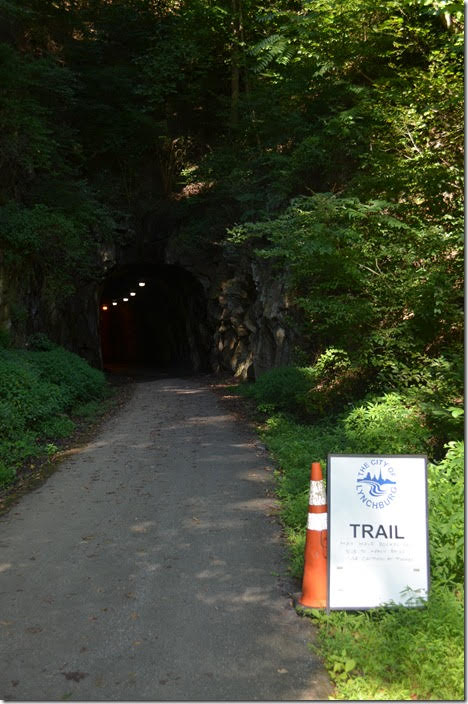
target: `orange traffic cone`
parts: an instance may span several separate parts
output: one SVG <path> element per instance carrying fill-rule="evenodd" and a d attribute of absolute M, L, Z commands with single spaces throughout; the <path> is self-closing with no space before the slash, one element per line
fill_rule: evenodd
<path fill-rule="evenodd" d="M 298 602 L 302 606 L 312 608 L 325 608 L 327 604 L 327 507 L 321 467 L 320 462 L 313 462 L 311 466 L 310 491 L 305 551 L 305 561 L 302 588 L 302 595 Z"/>

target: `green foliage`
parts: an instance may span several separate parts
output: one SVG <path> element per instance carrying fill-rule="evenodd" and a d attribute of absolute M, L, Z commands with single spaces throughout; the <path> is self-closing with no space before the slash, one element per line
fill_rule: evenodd
<path fill-rule="evenodd" d="M 294 551 L 294 573 L 301 572 L 309 463 L 331 452 L 425 452 L 440 463 L 430 465 L 431 547 L 433 575 L 437 586 L 425 611 L 331 616 L 325 620 L 327 661 L 342 695 L 352 698 L 459 697 L 461 693 L 460 600 L 450 590 L 460 579 L 461 504 L 460 444 L 452 444 L 443 460 L 444 445 L 462 438 L 463 353 L 463 265 L 461 240 L 463 207 L 463 3 L 449 0 L 351 0 L 259 5 L 251 0 L 221 4 L 205 0 L 69 3 L 10 0 L 0 3 L 3 31 L 0 51 L 0 244 L 7 275 L 41 298 L 65 297 L 80 283 L 95 277 L 102 243 L 131 239 L 148 212 L 160 213 L 160 231 L 178 231 L 180 249 L 193 255 L 212 245 L 238 246 L 288 277 L 289 297 L 303 318 L 302 364 L 265 374 L 247 391 L 265 412 L 284 412 L 267 423 L 266 438 L 281 463 L 278 486 L 287 534 Z M 56 437 L 72 427 L 68 414 L 73 406 L 92 416 L 103 388 L 103 379 L 39 337 L 30 341 L 29 352 L 12 351 L 4 335 L 0 338 L 0 483 L 12 480 L 16 464 L 42 450 L 43 436 Z M 28 314 L 20 299 L 8 302 L 16 320 L 27 326 Z M 138 245 L 146 246 L 144 226 L 139 227 Z"/>
<path fill-rule="evenodd" d="M 335 413 L 348 403 L 355 395 L 361 381 L 359 370 L 352 367 L 348 354 L 343 350 L 331 347 L 319 356 L 314 365 L 307 367 L 288 366 L 271 369 L 262 375 L 255 384 L 241 387 L 240 392 L 256 400 L 258 409 L 267 413 L 279 411 L 309 419 L 322 416 L 326 413 Z"/>
<path fill-rule="evenodd" d="M 324 656 L 337 687 L 336 698 L 348 700 L 462 700 L 464 696 L 464 625 L 462 594 L 456 595 L 438 587 L 433 590 L 424 609 L 408 609 L 401 607 L 354 613 L 339 612 L 318 616 L 321 627 L 319 631 L 320 654 Z"/>
<path fill-rule="evenodd" d="M 25 363 L 18 352 L 14 355 L 9 351 L 4 351 L 0 359 L 0 382 L 2 407 L 0 432 L 3 437 L 14 438 L 21 428 L 28 429 L 37 422 L 57 413 L 66 405 L 66 399 L 60 388 L 48 380 L 40 382 L 37 374 L 31 364 Z"/>
<path fill-rule="evenodd" d="M 96 255 L 96 245 L 109 237 L 113 223 L 106 206 L 99 203 L 82 172 L 81 148 L 71 121 L 78 83 L 75 73 L 58 54 L 57 45 L 48 33 L 47 25 L 52 16 L 40 17 L 40 6 L 17 8 L 14 1 L 0 7 L 3 23 L 11 29 L 2 35 L 0 46 L 0 79 L 3 88 L 0 100 L 0 243 L 4 255 L 3 264 L 10 278 L 21 277 L 25 282 L 30 278 L 41 282 L 41 295 L 53 297 L 59 292 L 62 297 L 74 290 L 76 277 L 89 275 L 94 269 L 93 259 Z M 14 36 L 21 46 L 15 46 Z M 43 35 L 37 29 L 42 25 Z M 60 13 L 55 10 L 56 20 Z"/>
<path fill-rule="evenodd" d="M 320 649 L 336 687 L 335 698 L 348 700 L 437 699 L 463 699 L 464 665 L 464 615 L 463 611 L 464 555 L 464 520 L 463 443 L 449 443 L 446 456 L 440 464 L 428 464 L 429 526 L 432 583 L 428 603 L 423 609 L 385 608 L 356 613 L 340 612 L 325 613 L 313 612 L 314 618 L 318 619 Z M 269 418 L 262 436 L 281 467 L 276 474 L 278 496 L 281 502 L 281 514 L 290 550 L 290 571 L 298 578 L 302 578 L 310 461 L 320 460 L 326 477 L 325 462 L 328 453 L 387 453 L 406 452 L 398 432 L 415 444 L 413 451 L 422 449 L 417 444 L 425 439 L 420 433 L 419 419 L 397 395 L 389 395 L 379 400 L 357 406 L 336 422 L 328 420 L 312 425 L 302 425 L 280 416 Z M 388 428 L 388 438 L 382 431 L 383 426 Z"/>
<path fill-rule="evenodd" d="M 463 357 L 461 343 L 463 324 L 462 284 L 462 250 L 459 235 L 452 225 L 425 225 L 413 217 L 403 221 L 401 208 L 381 201 L 363 202 L 330 194 L 318 194 L 311 197 L 297 199 L 284 214 L 271 220 L 238 226 L 231 231 L 231 243 L 245 247 L 248 242 L 268 244 L 257 249 L 257 254 L 288 275 L 291 296 L 303 310 L 305 329 L 314 341 L 315 351 L 326 350 L 313 367 L 287 372 L 292 377 L 302 376 L 302 389 L 286 382 L 283 393 L 267 374 L 249 394 L 271 405 L 265 409 L 285 411 L 310 419 L 341 411 L 368 392 L 374 399 L 349 418 L 347 431 L 350 441 L 353 425 L 362 437 L 361 449 L 393 445 L 395 452 L 419 452 L 428 449 L 434 458 L 441 457 L 445 442 L 462 437 L 464 427 L 458 410 L 463 396 Z M 363 428 L 371 417 L 374 436 Z M 328 371 L 322 367 L 329 354 L 333 361 Z M 387 436 L 387 420 L 391 431 Z M 266 392 L 271 382 L 271 394 Z"/>
<path fill-rule="evenodd" d="M 464 447 L 462 442 L 450 442 L 442 462 L 428 465 L 429 531 L 432 583 L 428 603 L 423 609 L 385 608 L 358 613 L 333 612 L 329 615 L 313 612 L 319 623 L 320 653 L 324 658 L 336 687 L 336 698 L 349 700 L 430 699 L 463 699 L 464 666 L 463 653 L 464 616 L 463 611 L 464 552 Z M 393 393 L 359 404 L 335 420 L 327 419 L 312 425 L 303 425 L 283 416 L 273 416 L 266 423 L 263 438 L 281 467 L 276 474 L 278 496 L 281 502 L 281 514 L 290 550 L 290 568 L 293 575 L 302 577 L 310 461 L 320 460 L 326 477 L 325 464 L 328 453 L 361 453 L 387 454 L 425 451 L 428 431 L 421 426 L 421 416 L 416 407 L 397 394 Z"/>
<path fill-rule="evenodd" d="M 459 207 L 461 197 L 462 130 L 463 50 L 463 3 L 390 2 L 378 5 L 367 0 L 355 1 L 310 3 L 299 9 L 275 6 L 263 11 L 263 21 L 268 35 L 250 49 L 257 62 L 257 71 L 280 103 L 301 109 L 305 139 L 293 130 L 287 129 L 296 139 L 291 175 L 299 191 L 352 188 L 355 193 L 405 202 L 410 209 L 421 209 L 435 217 Z M 267 113 L 260 115 L 268 123 Z"/>
<path fill-rule="evenodd" d="M 90 238 L 90 229 L 91 221 L 87 221 L 88 213 L 64 213 L 41 203 L 27 208 L 10 201 L 0 208 L 0 218 L 1 238 L 5 254 L 4 259 L 7 270 L 11 272 L 21 269 L 23 275 L 41 272 L 44 287 L 43 295 L 51 297 L 66 296 L 74 290 L 74 281 L 77 276 L 89 276 L 94 269 L 93 258 L 96 253 Z M 99 224 L 104 225 L 102 214 L 95 210 L 92 216 L 95 227 Z"/>
<path fill-rule="evenodd" d="M 408 351 L 421 352 L 437 339 L 439 345 L 461 333 L 462 255 L 460 237 L 456 229 L 445 231 L 439 226 L 428 227 L 415 220 L 406 222 L 400 218 L 398 207 L 379 201 L 363 203 L 356 199 L 338 197 L 331 194 L 321 194 L 306 198 L 297 199 L 284 214 L 272 220 L 239 226 L 231 231 L 231 242 L 241 244 L 250 239 L 257 241 L 267 240 L 270 245 L 257 250 L 257 254 L 288 273 L 290 290 L 305 313 L 308 329 L 320 346 L 336 345 L 367 357 L 367 361 L 377 366 L 379 354 L 394 354 L 399 343 L 401 359 L 405 359 Z"/>
<path fill-rule="evenodd" d="M 419 386 L 409 387 L 408 393 L 419 405 L 425 416 L 427 425 L 434 439 L 434 456 L 442 456 L 443 446 L 451 439 L 463 437 L 464 430 L 463 395 L 464 374 L 463 355 L 461 347 L 453 346 L 445 355 L 431 359 L 421 359 Z"/>
<path fill-rule="evenodd" d="M 447 446 L 447 453 L 444 459 L 438 464 L 430 464 L 428 468 L 430 531 L 430 549 L 433 580 L 440 584 L 451 587 L 464 584 L 464 442 L 450 442 Z"/>
<path fill-rule="evenodd" d="M 41 456 L 48 453 L 47 446 L 43 444 L 45 440 L 65 437 L 73 431 L 75 425 L 69 416 L 74 405 L 96 402 L 104 397 L 107 383 L 102 373 L 90 367 L 84 360 L 60 347 L 51 344 L 44 335 L 37 335 L 30 339 L 36 350 L 0 349 L 0 483 L 5 485 L 14 480 L 16 469 L 29 458 Z"/>
<path fill-rule="evenodd" d="M 31 350 L 38 351 L 50 351 L 58 347 L 43 333 L 36 333 L 29 336 L 27 343 L 27 348 Z"/>
<path fill-rule="evenodd" d="M 275 368 L 266 372 L 253 384 L 241 387 L 240 392 L 256 400 L 258 409 L 266 412 L 281 411 L 293 412 L 297 409 L 299 400 L 305 396 L 313 383 L 313 372 L 311 368 L 302 368 L 290 366 Z"/>
<path fill-rule="evenodd" d="M 4 486 L 10 484 L 14 479 L 16 475 L 15 467 L 9 466 L 2 461 L 0 463 L 0 486 Z"/>
<path fill-rule="evenodd" d="M 10 331 L 5 328 L 1 327 L 0 330 L 0 348 L 7 348 L 10 346 L 11 342 L 11 336 Z"/>
<path fill-rule="evenodd" d="M 264 436 L 265 440 L 283 469 L 278 476 L 278 495 L 283 501 L 286 522 L 289 527 L 302 530 L 307 506 L 308 473 L 311 461 L 321 461 L 324 471 L 328 453 L 403 454 L 429 452 L 428 430 L 422 424 L 421 414 L 415 406 L 396 394 L 388 394 L 382 397 L 356 405 L 332 422 L 329 418 L 308 426 L 282 416 L 274 416 L 267 421 Z"/>
<path fill-rule="evenodd" d="M 75 423 L 64 414 L 48 418 L 38 423 L 36 429 L 40 438 L 51 438 L 55 439 L 64 438 L 70 435 L 75 428 Z"/>
<path fill-rule="evenodd" d="M 102 402 L 99 400 L 96 401 L 92 400 L 84 403 L 79 403 L 73 407 L 72 411 L 74 416 L 78 417 L 83 420 L 88 421 L 92 420 L 98 417 L 102 414 L 103 410 Z"/>
<path fill-rule="evenodd" d="M 352 364 L 347 352 L 330 346 L 326 351 L 319 355 L 313 367 L 313 384 L 298 405 L 298 410 L 304 409 L 304 416 L 310 419 L 318 418 L 327 415 L 335 414 L 351 404 L 353 400 L 361 394 L 363 389 L 363 370 Z"/>
<path fill-rule="evenodd" d="M 429 433 L 424 423 L 424 417 L 416 406 L 397 393 L 388 393 L 382 397 L 367 401 L 363 404 L 358 406 L 348 413 L 343 422 L 344 430 L 348 442 L 355 452 L 361 452 L 365 454 L 414 454 L 423 453 L 428 451 Z"/>
<path fill-rule="evenodd" d="M 27 355 L 29 363 L 37 372 L 41 380 L 46 380 L 56 385 L 64 396 L 66 409 L 71 409 L 78 401 L 83 402 L 102 398 L 106 387 L 105 377 L 100 371 L 89 366 L 86 361 L 70 352 L 59 347 L 47 351 L 33 351 Z"/>

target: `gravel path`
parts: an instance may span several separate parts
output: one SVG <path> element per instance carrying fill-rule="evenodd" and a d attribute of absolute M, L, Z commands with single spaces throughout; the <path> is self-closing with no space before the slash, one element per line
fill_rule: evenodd
<path fill-rule="evenodd" d="M 98 437 L 66 458 L 44 485 L 28 494 L 0 520 L 0 699 L 27 701 L 217 701 L 260 700 L 273 701 L 326 699 L 332 690 L 322 665 L 306 645 L 315 639 L 312 624 L 296 615 L 287 596 L 289 585 L 272 493 L 272 469 L 267 455 L 253 435 L 227 411 L 202 379 L 162 379 L 136 384 L 134 394 L 125 407 L 105 423 Z"/>

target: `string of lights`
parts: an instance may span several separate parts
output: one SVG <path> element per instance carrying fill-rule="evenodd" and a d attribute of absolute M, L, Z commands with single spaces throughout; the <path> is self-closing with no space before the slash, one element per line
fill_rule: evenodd
<path fill-rule="evenodd" d="M 133 290 L 129 292 L 129 296 L 123 296 L 120 302 L 125 303 L 129 302 L 129 297 L 134 297 L 138 294 Z M 109 304 L 105 303 L 101 305 L 101 310 L 105 312 L 109 310 Z M 112 299 L 112 307 L 117 307 L 119 303 L 119 299 Z M 146 286 L 146 281 L 138 281 L 138 287 L 142 288 Z"/>

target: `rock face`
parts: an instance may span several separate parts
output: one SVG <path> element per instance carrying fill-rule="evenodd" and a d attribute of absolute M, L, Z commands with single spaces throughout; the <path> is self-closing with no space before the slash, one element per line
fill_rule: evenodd
<path fill-rule="evenodd" d="M 175 352 L 182 335 L 191 367 L 195 371 L 210 369 L 216 372 L 226 370 L 243 379 L 254 379 L 267 370 L 290 362 L 295 335 L 289 321 L 290 307 L 283 279 L 272 271 L 268 262 L 259 262 L 244 252 L 220 245 L 197 250 L 181 247 L 176 238 L 147 225 L 131 245 L 101 251 L 101 280 L 77 282 L 75 293 L 63 300 L 43 297 L 40 280 L 23 281 L 21 287 L 9 280 L 7 272 L 1 272 L 0 283 L 3 294 L 0 309 L 3 327 L 10 328 L 14 342 L 24 343 L 29 335 L 36 332 L 44 332 L 53 340 L 87 359 L 93 366 L 102 367 L 102 320 L 100 316 L 100 302 L 110 279 L 123 278 L 128 271 L 143 271 L 160 284 L 154 288 L 160 291 L 154 301 L 155 319 L 164 320 L 165 329 L 159 331 L 162 338 L 178 338 L 171 349 L 166 342 L 166 357 Z M 186 301 L 177 308 L 177 321 L 168 319 L 169 302 L 178 297 Z M 22 309 L 21 319 L 15 320 L 14 307 Z M 161 316 L 160 306 L 166 307 L 165 316 Z"/>
<path fill-rule="evenodd" d="M 212 318 L 215 331 L 214 336 L 213 362 L 215 368 L 232 370 L 236 376 L 243 378 L 256 378 L 267 369 L 289 363 L 291 355 L 291 342 L 293 335 L 286 321 L 288 306 L 283 280 L 274 279 L 267 267 L 251 262 L 244 262 L 244 267 L 235 271 L 231 277 L 220 281 L 215 288 L 216 298 L 212 306 Z"/>
<path fill-rule="evenodd" d="M 290 305 L 286 294 L 285 281 L 274 274 L 267 263 L 255 261 L 246 254 L 225 248 L 208 258 L 194 257 L 188 259 L 173 252 L 170 242 L 165 257 L 192 272 L 204 287 L 207 300 L 207 326 L 211 333 L 210 365 L 214 371 L 228 370 L 241 379 L 254 379 L 267 370 L 290 362 L 295 334 L 288 320 Z"/>

